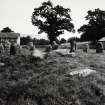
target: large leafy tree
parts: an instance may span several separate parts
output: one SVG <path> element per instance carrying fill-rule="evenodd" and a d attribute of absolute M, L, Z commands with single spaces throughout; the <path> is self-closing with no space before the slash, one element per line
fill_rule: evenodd
<path fill-rule="evenodd" d="M 88 15 L 84 18 L 86 18 L 87 21 L 88 19 L 88 24 L 86 24 L 82 26 L 77 30 L 80 32 L 82 32 L 81 39 L 87 41 L 96 41 L 105 36 L 105 11 L 98 9 L 94 9 L 96 10 L 91 11 L 93 10 L 88 11 Z"/>
<path fill-rule="evenodd" d="M 6 27 L 2 29 L 1 32 L 15 32 L 13 31 L 8 27 Z"/>
<path fill-rule="evenodd" d="M 32 23 L 33 25 L 38 27 L 39 28 L 39 32 L 38 33 L 40 34 L 44 32 L 46 33 L 51 43 L 56 40 L 56 39 L 59 35 L 64 33 L 64 30 L 71 32 L 74 32 L 74 27 L 73 23 L 71 23 L 72 20 L 69 13 L 70 11 L 71 10 L 67 8 L 63 8 L 63 6 L 58 6 L 60 5 L 54 6 L 53 5 L 51 1 L 46 1 L 48 2 L 43 2 L 41 6 L 37 8 L 35 8 L 33 13 L 32 16 Z"/>

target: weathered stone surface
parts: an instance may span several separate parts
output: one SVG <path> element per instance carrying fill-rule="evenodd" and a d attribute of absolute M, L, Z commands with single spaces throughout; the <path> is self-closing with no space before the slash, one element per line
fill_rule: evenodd
<path fill-rule="evenodd" d="M 4 51 L 4 47 L 2 43 L 0 45 L 0 53 L 1 55 Z"/>
<path fill-rule="evenodd" d="M 96 53 L 103 53 L 103 46 L 101 42 L 99 44 L 99 41 L 96 45 Z"/>
<path fill-rule="evenodd" d="M 89 45 L 88 44 L 84 44 L 83 48 L 83 52 L 86 52 L 87 53 L 89 49 Z"/>
<path fill-rule="evenodd" d="M 52 46 L 50 45 L 46 47 L 45 52 L 48 52 L 52 50 Z"/>
<path fill-rule="evenodd" d="M 77 70 L 70 72 L 70 74 L 71 76 L 76 75 L 80 76 L 85 77 L 93 73 L 96 73 L 96 71 L 91 69 L 86 68 L 86 69 Z"/>
<path fill-rule="evenodd" d="M 70 44 L 70 53 L 75 52 L 76 48 L 76 42 L 75 41 L 71 41 Z"/>
<path fill-rule="evenodd" d="M 58 44 L 54 41 L 52 46 L 52 50 L 54 50 L 58 49 Z"/>

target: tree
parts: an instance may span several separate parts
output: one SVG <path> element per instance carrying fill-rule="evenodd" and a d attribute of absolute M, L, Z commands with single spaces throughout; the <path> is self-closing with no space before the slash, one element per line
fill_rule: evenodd
<path fill-rule="evenodd" d="M 59 35 L 64 33 L 64 30 L 71 32 L 74 32 L 74 27 L 73 23 L 71 23 L 72 20 L 69 13 L 70 11 L 71 10 L 67 8 L 63 8 L 63 6 L 58 6 L 60 5 L 54 6 L 53 5 L 51 1 L 46 1 L 48 2 L 43 2 L 41 6 L 37 8 L 35 8 L 33 13 L 32 16 L 32 23 L 33 25 L 38 27 L 39 28 L 39 32 L 38 33 L 40 34 L 44 32 L 47 34 L 48 38 L 48 40 L 49 38 L 51 45 L 53 41 L 57 41 L 56 40 Z"/>
<path fill-rule="evenodd" d="M 105 36 L 105 11 L 103 11 L 99 9 L 97 9 L 93 10 L 94 11 L 90 10 L 88 11 L 88 15 L 84 18 L 86 18 L 87 21 L 88 19 L 88 24 L 86 24 L 82 26 L 78 29 L 78 33 L 79 31 L 81 33 L 82 31 L 81 40 L 86 41 L 96 41 Z"/>
<path fill-rule="evenodd" d="M 8 27 L 6 27 L 2 29 L 1 32 L 15 32 L 13 31 Z"/>

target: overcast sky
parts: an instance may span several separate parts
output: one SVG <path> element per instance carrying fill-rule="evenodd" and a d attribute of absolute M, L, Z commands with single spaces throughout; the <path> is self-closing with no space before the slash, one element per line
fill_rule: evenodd
<path fill-rule="evenodd" d="M 34 27 L 31 23 L 31 16 L 34 9 L 35 8 L 39 6 L 40 6 L 43 1 L 48 1 L 46 0 L 0 0 L 0 31 L 3 28 L 8 26 L 9 27 L 14 31 L 23 34 L 30 34 L 32 36 L 36 36 L 38 38 L 46 38 L 46 35 L 38 35 L 37 32 L 37 28 Z M 54 5 L 58 5 L 58 4 L 71 9 L 71 16 L 73 20 L 72 22 L 74 23 L 75 27 L 75 29 L 78 29 L 81 25 L 85 24 L 85 18 L 83 18 L 87 15 L 87 11 L 90 10 L 92 10 L 98 8 L 105 10 L 105 0 L 50 0 L 52 1 Z M 71 36 L 75 35 L 78 36 L 78 35 L 77 31 L 75 34 L 69 33 L 65 33 L 65 35 L 60 35 L 63 37 L 67 39 L 68 38 Z"/>

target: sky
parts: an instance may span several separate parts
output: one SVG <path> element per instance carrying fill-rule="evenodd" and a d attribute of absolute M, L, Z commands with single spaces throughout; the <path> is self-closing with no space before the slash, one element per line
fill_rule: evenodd
<path fill-rule="evenodd" d="M 0 30 L 4 29 L 3 28 L 8 26 L 9 27 L 14 31 L 21 34 L 21 36 L 23 36 L 30 35 L 31 37 L 42 38 L 47 38 L 46 34 L 38 34 L 38 30 L 37 27 L 33 26 L 31 22 L 31 18 L 33 10 L 41 5 L 41 3 L 49 0 L 0 0 Z M 93 10 L 97 8 L 100 8 L 101 10 L 105 10 L 105 0 L 51 0 L 54 5 L 55 6 L 59 4 L 60 5 L 66 8 L 70 8 L 71 9 L 71 13 L 70 13 L 72 20 L 72 24 L 73 22 L 76 30 L 82 26 L 84 24 L 86 24 L 86 21 L 84 17 L 87 15 L 87 11 L 89 10 Z M 80 36 L 77 31 L 74 34 L 69 32 L 65 32 L 64 35 L 60 35 L 60 38 L 64 37 L 64 38 L 68 39 L 70 37 L 75 36 L 79 37 Z"/>

